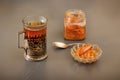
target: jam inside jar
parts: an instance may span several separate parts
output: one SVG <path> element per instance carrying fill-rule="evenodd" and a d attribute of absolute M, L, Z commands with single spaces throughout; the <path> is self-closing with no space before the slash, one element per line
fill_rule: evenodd
<path fill-rule="evenodd" d="M 66 12 L 64 20 L 64 39 L 69 40 L 84 40 L 86 37 L 86 22 L 85 13 L 80 10 L 75 9 L 71 9 L 67 11 Z"/>

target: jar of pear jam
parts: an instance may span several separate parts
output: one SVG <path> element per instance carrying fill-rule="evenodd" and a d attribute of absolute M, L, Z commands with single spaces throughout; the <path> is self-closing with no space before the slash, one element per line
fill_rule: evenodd
<path fill-rule="evenodd" d="M 71 10 L 67 10 L 65 14 L 64 23 L 64 39 L 69 40 L 84 40 L 86 37 L 86 20 L 85 13 L 83 11 L 75 9 L 69 9 Z"/>

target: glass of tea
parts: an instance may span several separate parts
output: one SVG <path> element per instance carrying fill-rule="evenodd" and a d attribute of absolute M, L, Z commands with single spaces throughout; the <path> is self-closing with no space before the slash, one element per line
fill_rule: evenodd
<path fill-rule="evenodd" d="M 84 40 L 86 37 L 86 20 L 85 13 L 83 11 L 76 9 L 70 9 L 66 11 L 64 19 L 64 39 L 69 40 Z"/>
<path fill-rule="evenodd" d="M 24 56 L 26 60 L 31 61 L 39 61 L 44 59 L 47 58 L 46 47 L 46 38 L 47 22 L 47 18 L 43 16 L 28 16 L 24 18 L 23 17 L 22 23 L 23 21 L 23 31 L 19 32 L 18 33 L 18 48 L 20 48 L 24 49 Z M 24 46 L 21 46 L 20 43 L 20 35 L 23 34 L 24 34 Z"/>

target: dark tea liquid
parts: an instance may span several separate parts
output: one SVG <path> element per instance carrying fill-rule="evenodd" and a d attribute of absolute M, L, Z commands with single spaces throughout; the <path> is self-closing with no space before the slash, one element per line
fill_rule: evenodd
<path fill-rule="evenodd" d="M 40 27 L 39 26 L 41 25 L 37 23 L 38 24 L 34 23 L 30 23 L 29 26 L 31 27 L 24 28 L 25 36 L 25 38 L 28 42 L 28 46 L 29 46 L 27 54 L 34 57 L 41 56 L 46 54 L 46 26 Z M 35 28 L 35 27 L 39 27 L 39 28 Z"/>

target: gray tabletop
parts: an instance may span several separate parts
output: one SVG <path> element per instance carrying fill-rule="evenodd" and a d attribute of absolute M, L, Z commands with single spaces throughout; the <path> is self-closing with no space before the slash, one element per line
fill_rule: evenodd
<path fill-rule="evenodd" d="M 0 0 L 0 80 L 120 80 L 120 51 L 120 8 L 120 0 Z M 43 15 L 47 17 L 48 19 L 47 41 L 47 51 L 48 57 L 46 60 L 38 62 L 29 62 L 24 59 L 23 54 L 23 50 L 17 48 L 17 33 L 23 29 L 22 23 L 21 21 L 23 17 L 27 16 L 28 15 Z M 55 41 L 59 41 L 69 43 L 76 42 L 97 44 L 102 48 L 103 52 L 102 58 L 93 64 L 83 64 L 75 62 L 70 54 L 70 48 L 64 49 L 57 49 L 52 46 L 52 42 L 54 42 Z M 64 40 L 63 35 L 63 28 L 64 30 L 63 22 L 64 14 L 67 9 L 79 9 L 83 10 L 86 14 L 87 18 L 87 38 L 83 41 L 68 41 Z"/>

